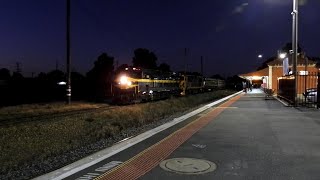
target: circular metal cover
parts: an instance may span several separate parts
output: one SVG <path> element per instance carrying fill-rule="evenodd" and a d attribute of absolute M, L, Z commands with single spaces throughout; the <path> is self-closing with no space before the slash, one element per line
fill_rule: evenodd
<path fill-rule="evenodd" d="M 183 174 L 202 174 L 214 171 L 217 167 L 215 163 L 205 160 L 200 159 L 188 158 L 172 158 L 174 159 L 169 159 L 165 160 L 160 163 L 160 167 L 165 170 L 172 172 Z"/>

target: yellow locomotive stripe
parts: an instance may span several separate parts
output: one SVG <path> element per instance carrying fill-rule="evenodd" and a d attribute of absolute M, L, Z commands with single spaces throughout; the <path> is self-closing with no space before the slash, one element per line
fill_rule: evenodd
<path fill-rule="evenodd" d="M 133 82 L 137 82 L 150 83 L 178 83 L 181 81 L 177 80 L 165 80 L 149 79 L 141 79 L 129 78 L 127 79 Z"/>

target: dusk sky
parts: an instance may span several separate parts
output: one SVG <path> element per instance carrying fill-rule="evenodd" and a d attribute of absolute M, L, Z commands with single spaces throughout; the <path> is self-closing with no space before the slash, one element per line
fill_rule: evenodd
<path fill-rule="evenodd" d="M 276 55 L 278 49 L 291 41 L 292 12 L 292 0 L 149 0 L 71 0 L 71 43 L 72 69 L 84 74 L 92 68 L 94 62 L 101 53 L 106 52 L 121 64 L 126 63 L 131 64 L 134 48 L 147 48 L 158 56 L 158 64 L 164 62 L 169 64 L 173 70 L 182 70 L 184 66 L 183 56 L 184 48 L 188 48 L 187 62 L 189 71 L 200 71 L 200 56 L 204 56 L 204 67 L 205 75 L 221 74 L 228 75 L 243 73 L 255 70 L 266 58 Z M 0 68 L 7 68 L 14 71 L 16 62 L 20 62 L 22 71 L 25 76 L 31 76 L 31 72 L 46 72 L 55 69 L 57 60 L 61 70 L 65 71 L 66 51 L 65 35 L 66 27 L 65 15 L 66 9 L 66 0 L 2 0 L 0 8 Z M 305 0 L 299 10 L 299 43 L 309 56 L 320 57 L 320 0 Z M 263 58 L 259 59 L 257 54 L 263 54 Z"/>

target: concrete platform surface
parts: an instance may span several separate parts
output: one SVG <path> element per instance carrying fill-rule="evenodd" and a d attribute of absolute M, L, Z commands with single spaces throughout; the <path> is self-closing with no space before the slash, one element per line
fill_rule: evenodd
<path fill-rule="evenodd" d="M 320 114 L 319 110 L 311 109 L 298 109 L 290 107 L 285 107 L 276 100 L 264 100 L 264 94 L 254 91 L 246 94 L 230 106 L 235 108 L 227 108 L 210 123 L 195 134 L 186 142 L 170 155 L 167 159 L 181 157 L 204 159 L 213 162 L 217 165 L 217 169 L 209 173 L 198 175 L 189 175 L 167 172 L 158 166 L 146 174 L 140 179 L 190 179 L 253 180 L 320 180 Z M 192 146 L 196 144 L 203 145 L 202 148 Z"/>

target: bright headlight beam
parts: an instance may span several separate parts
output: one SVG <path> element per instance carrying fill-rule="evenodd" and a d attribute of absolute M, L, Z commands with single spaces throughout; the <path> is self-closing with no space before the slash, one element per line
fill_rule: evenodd
<path fill-rule="evenodd" d="M 127 84 L 128 82 L 128 78 L 125 76 L 121 76 L 120 79 L 120 84 Z"/>

